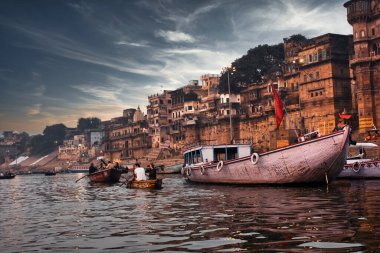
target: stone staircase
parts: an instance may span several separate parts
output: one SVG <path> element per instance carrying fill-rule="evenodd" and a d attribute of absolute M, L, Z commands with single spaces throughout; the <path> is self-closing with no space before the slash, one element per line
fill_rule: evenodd
<path fill-rule="evenodd" d="M 150 161 L 155 161 L 157 160 L 159 156 L 162 151 L 162 149 L 160 148 L 155 148 L 151 150 L 151 152 L 146 155 L 145 158 Z"/>

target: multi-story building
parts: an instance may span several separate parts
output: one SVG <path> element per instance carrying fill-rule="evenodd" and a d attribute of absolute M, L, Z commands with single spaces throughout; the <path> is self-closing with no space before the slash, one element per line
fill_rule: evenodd
<path fill-rule="evenodd" d="M 109 126 L 105 133 L 105 136 L 103 144 L 104 156 L 105 159 L 115 162 L 121 162 L 126 160 L 137 159 L 145 156 L 152 147 L 152 140 L 148 130 L 149 126 L 148 122 L 145 118 L 139 107 L 138 107 L 133 116 L 133 121 L 123 125 L 117 124 Z"/>
<path fill-rule="evenodd" d="M 201 76 L 202 88 L 205 91 L 206 95 L 200 97 L 199 106 L 198 110 L 200 114 L 206 116 L 204 117 L 212 118 L 216 118 L 217 114 L 218 114 L 217 107 L 218 101 L 220 98 L 217 88 L 219 84 L 220 76 L 215 74 L 206 74 Z"/>
<path fill-rule="evenodd" d="M 353 71 L 353 104 L 358 113 L 359 123 L 359 133 L 364 133 L 369 129 L 380 125 L 380 2 L 373 0 L 352 0 L 346 2 L 343 6 L 347 8 L 347 19 L 353 28 L 353 42 L 354 54 L 350 60 L 350 66 Z"/>
<path fill-rule="evenodd" d="M 152 139 L 152 144 L 154 148 L 158 148 L 161 144 L 170 141 L 169 132 L 170 125 L 171 119 L 171 95 L 170 91 L 165 90 L 162 94 L 155 94 L 148 97 L 149 101 L 149 105 L 147 107 L 147 116 L 149 125 L 150 135 Z"/>
<path fill-rule="evenodd" d="M 350 47 L 352 44 L 352 36 L 346 35 L 327 34 L 304 41 L 297 42 L 286 40 L 284 42 L 285 53 L 284 80 L 284 87 L 286 94 L 292 94 L 289 99 L 293 105 L 293 109 L 298 109 L 300 115 L 295 114 L 292 120 L 295 128 L 299 128 L 304 132 L 313 131 L 319 129 L 322 135 L 331 132 L 335 127 L 338 122 L 338 114 L 344 111 L 352 113 L 351 82 L 349 68 L 349 59 Z M 298 92 L 298 108 L 296 103 L 297 97 Z M 292 53 L 287 53 L 288 49 Z"/>
<path fill-rule="evenodd" d="M 63 145 L 60 145 L 58 151 L 58 159 L 61 160 L 69 160 L 74 161 L 87 162 L 89 158 L 89 154 L 88 152 L 89 150 L 87 145 L 86 147 L 86 143 L 85 136 L 83 135 L 74 135 L 72 139 L 66 140 L 64 140 Z"/>

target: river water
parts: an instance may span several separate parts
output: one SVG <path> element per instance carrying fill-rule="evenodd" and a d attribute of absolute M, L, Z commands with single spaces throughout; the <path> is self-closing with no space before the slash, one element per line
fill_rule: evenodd
<path fill-rule="evenodd" d="M 127 189 L 119 184 L 111 185 L 103 185 L 91 184 L 85 179 L 75 182 L 82 174 L 58 174 L 54 176 L 34 175 L 20 175 L 10 180 L 0 180 L 0 252 L 250 252 L 380 252 L 380 181 L 337 181 L 328 186 L 300 187 L 266 187 L 245 187 L 218 185 L 201 185 L 188 183 L 178 175 L 171 175 L 164 178 L 162 190 Z"/>

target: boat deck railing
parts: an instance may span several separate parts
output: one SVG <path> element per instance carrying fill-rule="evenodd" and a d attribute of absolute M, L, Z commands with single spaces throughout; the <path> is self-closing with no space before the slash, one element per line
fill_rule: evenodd
<path fill-rule="evenodd" d="M 252 140 L 250 139 L 234 139 L 232 143 L 222 143 L 217 140 L 206 140 L 189 144 L 184 146 L 183 149 L 184 152 L 196 147 L 203 146 L 207 146 L 226 145 L 240 145 L 244 144 L 248 145 L 252 145 Z"/>

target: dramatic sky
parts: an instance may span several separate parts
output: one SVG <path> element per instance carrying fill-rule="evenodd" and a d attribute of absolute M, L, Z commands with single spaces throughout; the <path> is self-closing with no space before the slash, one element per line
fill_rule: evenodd
<path fill-rule="evenodd" d="M 246 53 L 249 49 L 261 44 L 277 44 L 293 34 L 302 34 L 309 38 L 327 33 L 352 34 L 352 29 L 346 20 L 346 10 L 343 6 L 344 0 L 138 0 L 95 0 L 81 1 L 59 0 L 0 0 L 0 131 L 9 130 L 26 131 L 32 134 L 41 133 L 47 125 L 62 123 L 69 127 L 76 127 L 77 120 L 82 117 L 96 117 L 105 120 L 122 115 L 123 109 L 140 107 L 144 112 L 148 103 L 148 95 L 180 87 L 206 73 L 219 74 L 221 69 Z"/>

